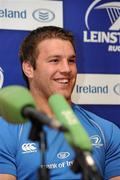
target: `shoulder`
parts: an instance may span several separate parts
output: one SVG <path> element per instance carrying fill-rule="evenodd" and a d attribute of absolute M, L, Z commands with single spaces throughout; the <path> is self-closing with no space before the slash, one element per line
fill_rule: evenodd
<path fill-rule="evenodd" d="M 13 124 L 8 122 L 4 119 L 1 117 L 0 118 L 0 129 L 2 129 L 2 131 L 0 131 L 0 136 L 2 136 L 6 137 L 8 135 L 15 137 L 14 135 L 18 135 L 17 134 L 19 131 L 21 127 L 21 125 Z"/>
<path fill-rule="evenodd" d="M 101 117 L 96 114 L 86 110 L 79 106 L 75 104 L 72 105 L 73 109 L 73 110 L 76 114 L 77 115 L 83 118 L 84 116 L 84 120 L 87 120 L 91 122 L 95 123 L 99 125 L 103 128 L 105 128 L 107 131 L 107 129 L 111 128 L 111 130 L 113 129 L 117 129 L 119 131 L 120 129 L 117 125 L 112 122 L 108 120 L 103 118 L 104 117 Z"/>
<path fill-rule="evenodd" d="M 0 151 L 1 149 L 3 150 L 8 149 L 13 151 L 17 148 L 15 148 L 17 140 L 18 129 L 18 125 L 17 127 L 14 125 L 9 123 L 2 118 L 0 116 L 0 130 L 1 128 L 0 135 Z"/>
<path fill-rule="evenodd" d="M 85 127 L 89 127 L 86 129 L 90 129 L 90 127 L 93 131 L 95 128 L 98 132 L 99 131 L 105 142 L 105 143 L 112 142 L 113 144 L 117 143 L 120 144 L 118 141 L 118 138 L 120 138 L 120 129 L 117 125 L 112 122 L 101 117 L 97 115 L 96 114 L 86 110 L 77 105 L 73 104 L 73 110 L 80 120 L 84 126 Z"/>
<path fill-rule="evenodd" d="M 120 133 L 120 129 L 117 125 L 110 121 L 103 118 L 76 105 L 73 105 L 73 110 L 88 133 L 91 140 L 93 146 L 94 158 L 95 158 L 99 168 L 104 175 L 105 179 L 109 179 L 114 176 L 119 176 L 120 174 Z"/>
<path fill-rule="evenodd" d="M 4 149 L 4 147 L 7 149 L 14 151 L 15 151 L 20 140 L 24 134 L 29 132 L 29 130 L 28 126 L 29 126 L 26 122 L 25 126 L 24 124 L 15 124 L 9 123 L 4 119 L 1 117 L 0 118 L 0 130 L 1 128 L 0 133 L 0 149 Z"/>

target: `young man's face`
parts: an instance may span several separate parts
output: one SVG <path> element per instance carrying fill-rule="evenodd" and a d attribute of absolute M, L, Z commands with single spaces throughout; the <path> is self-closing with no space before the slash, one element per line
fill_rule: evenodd
<path fill-rule="evenodd" d="M 31 77 L 31 85 L 32 89 L 35 89 L 39 95 L 47 99 L 51 94 L 56 93 L 56 92 L 61 94 L 66 97 L 69 102 L 71 98 L 71 94 L 75 83 L 77 71 L 76 65 L 76 61 L 75 52 L 73 47 L 71 43 L 68 41 L 63 40 L 59 39 L 46 39 L 48 40 L 43 40 L 38 46 L 39 54 L 36 60 L 36 68 L 37 69 L 33 70 L 33 73 Z"/>

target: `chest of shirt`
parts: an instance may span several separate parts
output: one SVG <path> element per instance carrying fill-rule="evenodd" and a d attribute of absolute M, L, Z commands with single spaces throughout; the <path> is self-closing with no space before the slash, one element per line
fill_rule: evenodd
<path fill-rule="evenodd" d="M 45 153 L 45 164 L 42 163 L 41 158 L 41 153 L 39 147 L 39 143 L 28 140 L 28 138 L 25 134 L 21 139 L 20 143 L 19 144 L 19 149 L 16 157 L 16 161 L 18 169 L 17 168 L 19 178 L 22 179 L 25 175 L 30 176 L 31 171 L 35 177 L 35 175 L 39 167 L 40 168 L 48 168 L 50 172 L 50 176 L 52 177 L 59 176 L 59 178 L 63 176 L 67 178 L 68 174 L 76 178 L 79 176 L 80 179 L 80 175 L 76 174 L 76 175 L 72 172 L 70 168 L 72 165 L 75 158 L 75 154 L 74 150 L 67 142 L 65 138 L 63 133 L 58 133 L 57 131 L 51 130 L 47 135 L 46 137 L 47 141 L 47 149 Z M 93 158 L 95 159 L 96 163 L 101 171 L 103 166 L 104 168 L 104 147 L 103 142 L 99 134 L 94 133 L 95 134 L 91 133 L 93 134 L 90 134 L 90 138 L 93 145 Z"/>

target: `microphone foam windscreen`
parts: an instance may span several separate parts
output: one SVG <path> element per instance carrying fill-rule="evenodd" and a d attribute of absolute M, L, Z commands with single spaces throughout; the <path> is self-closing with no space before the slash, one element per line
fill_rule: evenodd
<path fill-rule="evenodd" d="M 25 119 L 22 115 L 22 111 L 25 106 L 30 106 L 35 107 L 35 103 L 31 94 L 28 89 L 22 86 L 12 85 L 14 86 L 7 86 L 1 89 L 0 90 L 0 115 L 8 121 L 12 123 L 22 123 L 26 121 L 28 119 Z"/>

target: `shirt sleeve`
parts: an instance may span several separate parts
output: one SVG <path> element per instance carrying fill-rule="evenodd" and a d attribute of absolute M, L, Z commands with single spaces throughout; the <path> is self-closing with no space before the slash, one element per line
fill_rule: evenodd
<path fill-rule="evenodd" d="M 118 127 L 114 124 L 112 124 L 111 129 L 109 136 L 109 139 L 107 145 L 106 150 L 105 154 L 106 152 L 105 167 L 105 178 L 106 180 L 115 176 L 120 176 L 120 131 L 119 127 Z M 108 130 L 108 127 L 107 128 Z M 108 135 L 107 136 L 108 138 Z"/>
<path fill-rule="evenodd" d="M 0 173 L 3 174 L 11 174 L 15 176 L 16 176 L 16 166 L 15 162 L 16 148 L 16 129 L 15 131 L 16 127 L 15 126 L 10 124 L 6 122 L 2 119 L 0 117 Z"/>

